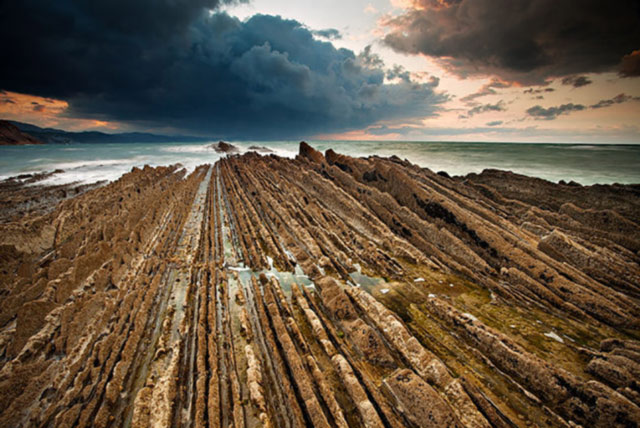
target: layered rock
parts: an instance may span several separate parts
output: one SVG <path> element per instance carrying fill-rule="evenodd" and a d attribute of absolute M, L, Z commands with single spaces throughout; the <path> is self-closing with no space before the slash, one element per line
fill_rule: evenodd
<path fill-rule="evenodd" d="M 188 176 L 176 167 L 135 169 L 115 182 L 62 194 L 55 187 L 35 190 L 15 180 L 0 185 L 3 200 L 0 321 L 0 420 L 3 426 L 268 427 L 499 427 L 636 426 L 640 425 L 639 290 L 640 199 L 635 186 L 582 186 L 558 184 L 497 171 L 452 178 L 394 158 L 353 158 L 330 151 L 323 154 L 303 142 L 295 160 L 250 152 L 201 167 Z M 24 205 L 19 217 L 14 208 L 31 197 L 52 203 Z"/>

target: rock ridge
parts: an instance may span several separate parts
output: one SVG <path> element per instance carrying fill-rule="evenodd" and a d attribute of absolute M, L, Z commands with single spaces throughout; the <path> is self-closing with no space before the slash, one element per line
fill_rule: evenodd
<path fill-rule="evenodd" d="M 17 179 L 0 183 L 0 295 L 0 425 L 10 427 L 418 427 L 640 427 L 640 223 L 640 194 L 635 186 L 584 186 L 557 184 L 496 170 L 453 178 L 393 157 L 355 158 L 302 143 L 295 160 L 255 152 L 221 158 L 215 165 L 202 165 L 190 174 L 176 166 L 135 168 L 115 182 L 80 188 L 42 188 L 38 191 Z"/>

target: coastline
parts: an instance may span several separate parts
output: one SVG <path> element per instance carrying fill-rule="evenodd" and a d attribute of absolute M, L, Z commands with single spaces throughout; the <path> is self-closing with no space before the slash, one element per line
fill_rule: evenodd
<path fill-rule="evenodd" d="M 640 173 L 637 166 L 640 162 L 640 145 L 530 144 L 438 142 L 409 143 L 405 142 L 389 142 L 311 141 L 312 145 L 323 152 L 329 149 L 354 157 L 367 157 L 373 155 L 384 157 L 395 156 L 435 172 L 444 171 L 451 176 L 465 176 L 471 173 L 480 173 L 485 169 L 507 170 L 523 175 L 542 178 L 553 182 L 574 181 L 584 185 L 621 183 L 625 184 L 640 183 Z M 174 143 L 60 144 L 51 144 L 26 146 L 0 147 L 0 179 L 26 174 L 39 174 L 61 169 L 64 173 L 53 176 L 41 184 L 66 184 L 77 181 L 86 184 L 101 180 L 115 180 L 135 167 L 141 168 L 145 165 L 164 166 L 180 163 L 191 172 L 200 164 L 207 163 L 213 164 L 224 155 L 211 148 L 212 142 L 203 143 L 173 142 Z M 233 141 L 233 145 L 238 148 L 239 154 L 267 149 L 282 157 L 294 158 L 298 151 L 298 141 L 272 141 L 268 143 L 251 141 Z"/>
<path fill-rule="evenodd" d="M 640 362 L 640 185 L 575 186 L 494 170 L 450 178 L 396 157 L 356 158 L 302 144 L 295 159 L 251 152 L 227 157 L 187 172 L 177 167 L 137 168 L 113 182 L 63 193 L 24 186 L 3 189 L 4 209 L 12 209 L 12 201 L 28 201 L 20 215 L 3 216 L 0 233 L 3 239 L 0 326 L 0 418 L 9 427 L 23 422 L 105 426 L 194 425 L 243 423 L 247 426 L 530 426 L 608 426 L 640 424 L 640 395 L 637 390 Z"/>

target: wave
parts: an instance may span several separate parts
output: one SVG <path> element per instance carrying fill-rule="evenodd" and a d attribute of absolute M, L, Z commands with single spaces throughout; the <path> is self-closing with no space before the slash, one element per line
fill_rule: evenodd
<path fill-rule="evenodd" d="M 180 154 L 189 153 L 199 154 L 204 153 L 216 153 L 214 149 L 210 147 L 211 143 L 208 143 L 204 145 L 178 145 L 166 147 L 161 147 L 160 150 L 161 152 L 174 153 L 182 153 Z"/>
<path fill-rule="evenodd" d="M 65 169 L 63 170 L 74 169 L 92 167 L 102 167 L 116 165 L 133 164 L 138 163 L 142 161 L 150 160 L 146 157 L 137 156 L 132 158 L 114 159 L 83 160 L 74 161 L 66 162 L 57 162 L 52 164 L 55 168 L 53 169 Z"/>
<path fill-rule="evenodd" d="M 40 165 L 39 171 L 28 171 L 31 172 L 40 172 L 51 171 L 59 169 L 63 171 L 34 184 L 35 185 L 60 185 L 74 183 L 91 183 L 105 180 L 110 181 L 116 180 L 126 173 L 131 171 L 135 167 L 142 167 L 145 165 L 155 166 L 176 164 L 180 164 L 190 172 L 194 170 L 196 166 L 202 163 L 202 159 L 179 159 L 175 158 L 167 159 L 163 159 L 159 157 L 147 156 L 134 156 L 129 158 L 115 159 L 83 160 L 49 163 Z"/>

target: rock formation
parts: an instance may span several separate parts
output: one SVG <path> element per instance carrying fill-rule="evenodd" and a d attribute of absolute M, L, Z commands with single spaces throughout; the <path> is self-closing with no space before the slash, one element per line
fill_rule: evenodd
<path fill-rule="evenodd" d="M 235 146 L 229 143 L 224 142 L 222 141 L 217 142 L 219 143 L 209 145 L 209 147 L 213 149 L 218 153 L 235 153 L 239 152 L 239 149 Z"/>
<path fill-rule="evenodd" d="M 303 142 L 295 160 L 249 152 L 224 158 L 213 165 L 203 165 L 188 175 L 177 167 L 137 168 L 113 183 L 89 187 L 54 199 L 55 189 L 32 190 L 16 179 L 0 186 L 3 213 L 0 225 L 0 425 L 10 427 L 307 427 L 636 427 L 640 425 L 640 188 L 636 186 L 578 186 L 553 183 L 499 171 L 452 178 L 395 158 L 352 158 L 328 150 L 324 155 Z M 48 197 L 53 209 L 20 201 Z M 22 203 L 21 216 L 11 207 Z"/>

